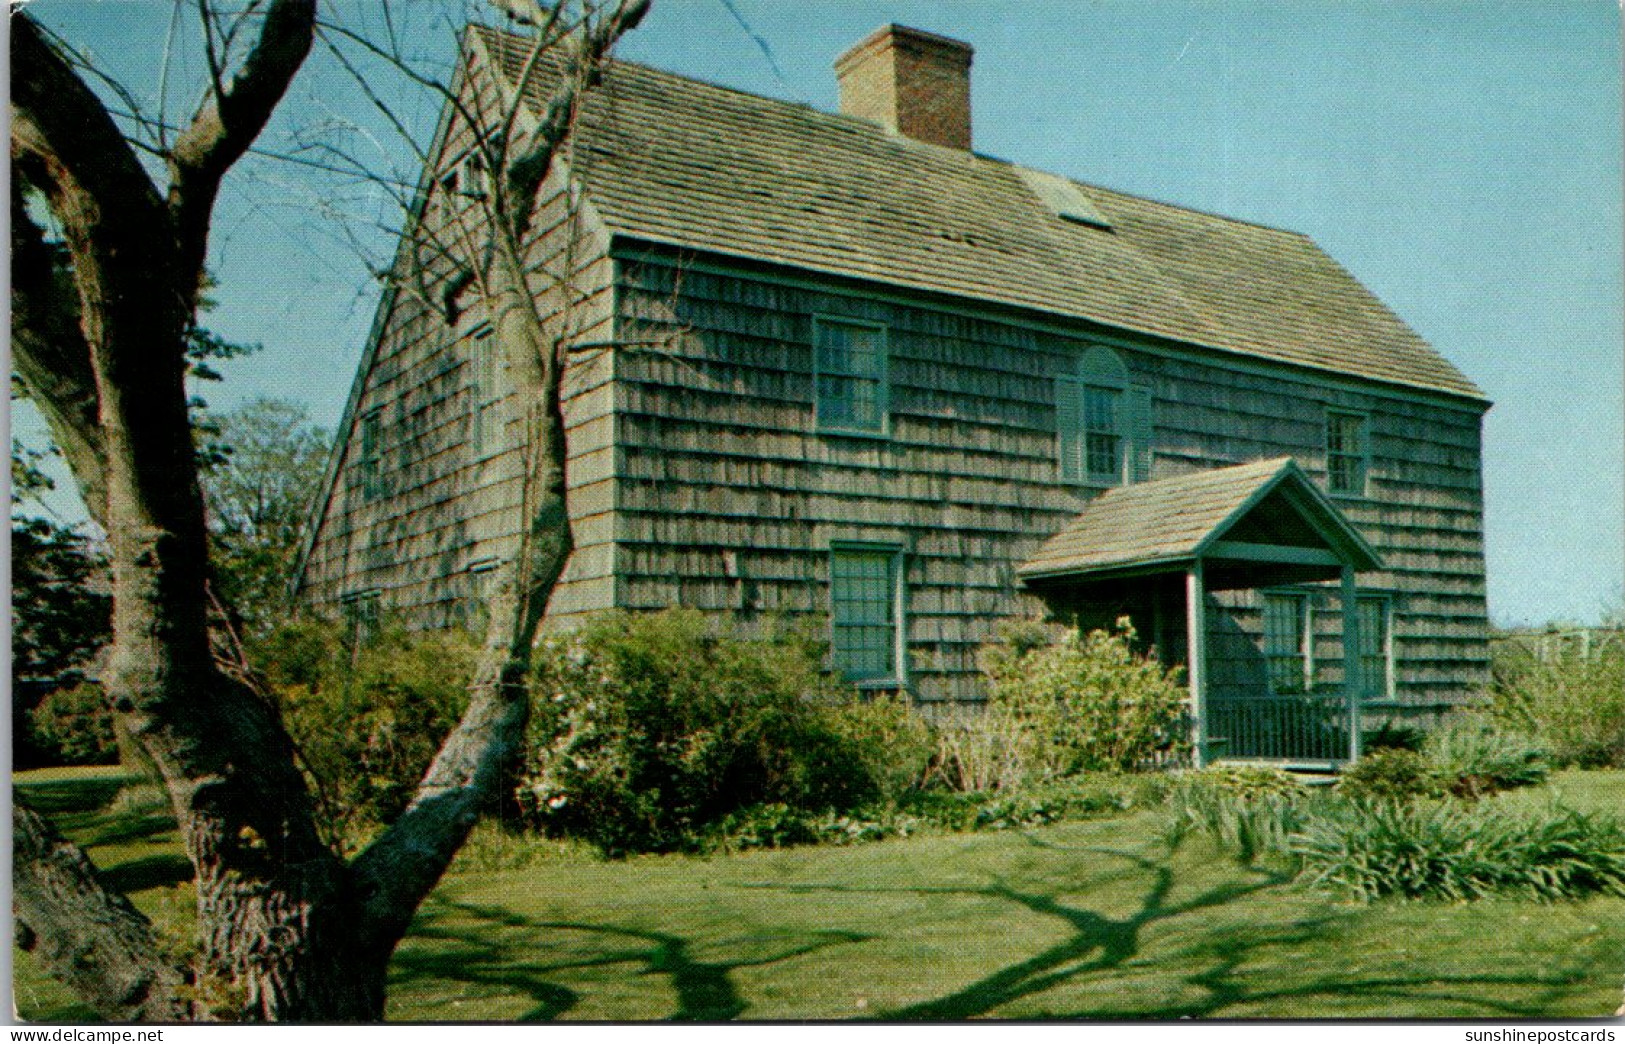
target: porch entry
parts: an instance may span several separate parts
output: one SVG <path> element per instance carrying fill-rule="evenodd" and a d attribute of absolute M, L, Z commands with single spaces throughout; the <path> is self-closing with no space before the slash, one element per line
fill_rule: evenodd
<path fill-rule="evenodd" d="M 1371 648 L 1378 625 L 1358 591 L 1357 574 L 1382 568 L 1379 555 L 1291 458 L 1279 458 L 1107 490 L 1017 570 L 1028 587 L 1085 627 L 1108 626 L 1117 616 L 1129 616 L 1141 638 L 1165 660 L 1186 667 L 1197 764 L 1221 759 L 1263 760 L 1309 767 L 1329 767 L 1360 756 L 1361 709 L 1376 667 Z M 1327 606 L 1335 607 L 1335 657 L 1314 654 Z M 1263 596 L 1237 597 L 1246 591 L 1265 591 Z"/>

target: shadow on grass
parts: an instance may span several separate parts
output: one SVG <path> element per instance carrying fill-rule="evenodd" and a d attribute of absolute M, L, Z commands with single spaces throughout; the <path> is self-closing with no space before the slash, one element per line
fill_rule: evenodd
<path fill-rule="evenodd" d="M 45 780 L 14 783 L 16 792 L 33 809 L 43 815 L 54 816 L 71 813 L 93 813 L 103 809 L 130 780 L 122 777 L 91 777 L 93 778 Z"/>
<path fill-rule="evenodd" d="M 984 887 L 868 887 L 766 884 L 748 886 L 799 893 L 908 894 L 991 898 L 1061 922 L 1069 932 L 1064 940 L 1028 958 L 992 972 L 949 994 L 872 1016 L 881 1020 L 953 1021 L 994 1016 L 1012 1002 L 1036 996 L 1074 980 L 1113 973 L 1131 962 L 1137 976 L 1161 970 L 1172 980 L 1201 991 L 1199 998 L 1140 1009 L 1074 1007 L 1046 1012 L 1022 1011 L 1021 1017 L 1170 1020 L 1209 1017 L 1256 1017 L 1256 1005 L 1278 1000 L 1324 998 L 1328 1001 L 1362 997 L 1415 1002 L 1394 1010 L 1395 1015 L 1425 1016 L 1429 1008 L 1447 1002 L 1476 1007 L 1486 1016 L 1528 1015 L 1583 982 L 1599 962 L 1595 958 L 1538 974 L 1440 976 L 1426 973 L 1349 977 L 1333 974 L 1286 986 L 1249 982 L 1248 959 L 1264 950 L 1333 942 L 1353 914 L 1334 912 L 1281 924 L 1214 928 L 1199 922 L 1187 925 L 1180 920 L 1288 884 L 1289 876 L 1256 865 L 1243 868 L 1251 880 L 1223 884 L 1177 902 L 1169 900 L 1176 880 L 1169 863 L 1136 853 L 1091 847 L 1052 845 L 1028 835 L 1031 845 L 1091 854 L 1125 862 L 1127 875 L 1145 875 L 1149 882 L 1133 914 L 1114 918 L 1040 892 L 1018 889 L 998 880 Z M 1145 932 L 1154 925 L 1161 929 L 1159 944 L 1181 930 L 1192 934 L 1192 943 L 1149 961 L 1142 952 Z M 1545 987 L 1538 998 L 1517 1004 L 1495 998 L 1508 987 Z"/>
<path fill-rule="evenodd" d="M 523 1021 L 555 1019 L 578 1004 L 578 993 L 548 980 L 548 976 L 570 970 L 629 964 L 634 974 L 666 976 L 676 998 L 676 1009 L 664 1018 L 671 1020 L 717 1021 L 739 1017 L 748 1007 L 733 984 L 732 973 L 741 968 L 764 966 L 806 955 L 831 946 L 864 942 L 869 936 L 845 931 L 802 932 L 748 940 L 771 945 L 770 953 L 715 962 L 696 958 L 691 941 L 677 935 L 615 925 L 530 920 L 505 909 L 431 898 L 413 928 L 412 939 L 439 945 L 422 945 L 398 951 L 392 964 L 392 987 L 406 986 L 415 980 L 441 980 L 513 990 L 530 996 L 537 1005 L 519 1018 Z M 550 933 L 579 933 L 593 940 L 581 955 L 553 961 L 525 961 L 539 950 L 538 937 Z"/>
<path fill-rule="evenodd" d="M 176 854 L 157 854 L 137 858 L 118 863 L 99 871 L 104 883 L 113 890 L 127 895 L 157 887 L 170 887 L 194 879 L 194 869 L 186 857 Z"/>

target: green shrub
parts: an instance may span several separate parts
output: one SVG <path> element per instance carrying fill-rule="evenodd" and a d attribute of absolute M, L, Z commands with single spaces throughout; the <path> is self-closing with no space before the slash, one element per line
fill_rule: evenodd
<path fill-rule="evenodd" d="M 467 705 L 467 691 L 478 650 L 471 637 L 457 632 L 415 634 L 388 628 L 359 649 L 347 647 L 340 624 L 316 620 L 296 620 L 279 627 L 252 650 L 255 662 L 282 706 L 286 723 L 316 792 L 323 819 L 335 839 L 358 840 L 357 835 L 393 820 L 405 807 L 432 757 Z"/>
<path fill-rule="evenodd" d="M 920 786 L 936 749 L 936 743 L 930 728 L 904 695 L 885 693 L 866 699 L 853 699 L 849 693 L 834 702 L 817 702 L 806 709 L 833 735 L 837 746 L 843 748 L 854 761 L 857 774 L 874 792 L 874 798 L 884 803 L 893 804 Z"/>
<path fill-rule="evenodd" d="M 1179 682 L 1178 670 L 1165 668 L 1151 656 L 1134 653 L 1135 631 L 1124 617 L 1113 632 L 1066 630 L 1046 645 L 1037 644 L 1030 625 L 1014 637 L 1008 630 L 982 650 L 981 663 L 992 684 L 991 704 L 1005 707 L 1032 741 L 1025 781 L 1095 771 L 1131 771 L 1182 756 L 1188 746 L 1185 688 Z"/>
<path fill-rule="evenodd" d="M 1219 763 L 1194 772 L 1183 773 L 1178 778 L 1181 789 L 1204 788 L 1245 798 L 1250 797 L 1272 796 L 1300 798 L 1308 794 L 1308 788 L 1296 775 L 1271 766 L 1230 763 Z"/>
<path fill-rule="evenodd" d="M 1545 659 L 1534 656 L 1530 649 L 1513 639 L 1492 644 L 1493 679 L 1491 689 L 1493 712 L 1502 723 L 1531 736 L 1561 765 L 1585 767 L 1625 767 L 1625 634 L 1604 632 L 1599 640 L 1586 647 L 1574 642 L 1552 644 Z"/>
<path fill-rule="evenodd" d="M 1424 753 L 1447 789 L 1457 796 L 1475 798 L 1497 791 L 1538 784 L 1548 778 L 1550 766 L 1544 750 L 1520 736 L 1495 729 L 1486 720 L 1464 719 L 1431 733 L 1424 743 Z"/>
<path fill-rule="evenodd" d="M 885 699 L 863 706 L 850 688 L 824 674 L 822 643 L 792 630 L 756 642 L 718 637 L 697 612 L 673 610 L 656 614 L 602 616 L 575 634 L 547 640 L 539 651 L 529 749 L 516 794 L 533 822 L 550 832 L 587 839 L 607 853 L 692 849 L 726 816 L 753 805 L 780 804 L 800 812 L 841 811 L 893 797 L 917 779 L 930 749 L 925 730 L 899 702 Z"/>
<path fill-rule="evenodd" d="M 1362 734 L 1362 750 L 1369 752 L 1384 749 L 1401 749 L 1415 751 L 1421 751 L 1426 736 L 1422 729 L 1411 725 L 1401 725 L 1386 721 L 1375 729 Z"/>
<path fill-rule="evenodd" d="M 1469 900 L 1500 893 L 1511 893 L 1542 900 L 1577 898 L 1596 891 L 1625 895 L 1625 827 L 1618 820 L 1556 809 L 1516 815 L 1490 804 L 1467 805 L 1438 802 L 1335 803 L 1305 821 L 1288 842 L 1311 881 L 1337 885 L 1365 901 L 1388 896 Z"/>
<path fill-rule="evenodd" d="M 118 760 L 118 748 L 112 714 L 101 687 L 93 682 L 82 682 L 76 685 L 51 691 L 28 713 L 36 744 L 64 764 L 111 764 Z"/>
<path fill-rule="evenodd" d="M 1244 863 L 1253 863 L 1261 857 L 1285 855 L 1290 835 L 1301 827 L 1310 798 L 1308 789 L 1295 780 L 1274 778 L 1287 775 L 1267 769 L 1247 769 L 1235 766 L 1205 770 L 1182 777 L 1168 796 L 1169 818 L 1165 838 L 1173 846 L 1192 830 L 1205 834 Z"/>
<path fill-rule="evenodd" d="M 1379 801 L 1400 801 L 1423 797 L 1440 796 L 1446 789 L 1447 781 L 1429 759 L 1421 753 L 1400 748 L 1384 748 L 1369 753 L 1343 771 L 1336 785 L 1337 791 L 1346 798 Z"/>

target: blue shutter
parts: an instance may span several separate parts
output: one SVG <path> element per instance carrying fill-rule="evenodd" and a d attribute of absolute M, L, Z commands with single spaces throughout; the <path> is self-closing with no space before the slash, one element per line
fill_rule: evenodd
<path fill-rule="evenodd" d="M 1142 386 L 1129 387 L 1126 402 L 1126 431 L 1129 459 L 1128 482 L 1135 483 L 1149 481 L 1151 477 L 1154 452 L 1154 425 L 1152 389 Z"/>
<path fill-rule="evenodd" d="M 1083 481 L 1085 474 L 1084 460 L 1083 387 L 1079 382 L 1066 378 L 1056 378 L 1055 383 L 1057 446 L 1060 481 L 1074 483 Z"/>

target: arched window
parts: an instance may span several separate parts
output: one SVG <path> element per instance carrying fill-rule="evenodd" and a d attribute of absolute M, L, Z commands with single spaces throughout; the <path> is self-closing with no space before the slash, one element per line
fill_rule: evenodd
<path fill-rule="evenodd" d="M 1116 352 L 1096 345 L 1082 352 L 1072 373 L 1057 376 L 1055 384 L 1059 470 L 1061 481 L 1104 488 L 1149 478 L 1150 448 L 1150 390 L 1131 385 L 1127 368 Z"/>

